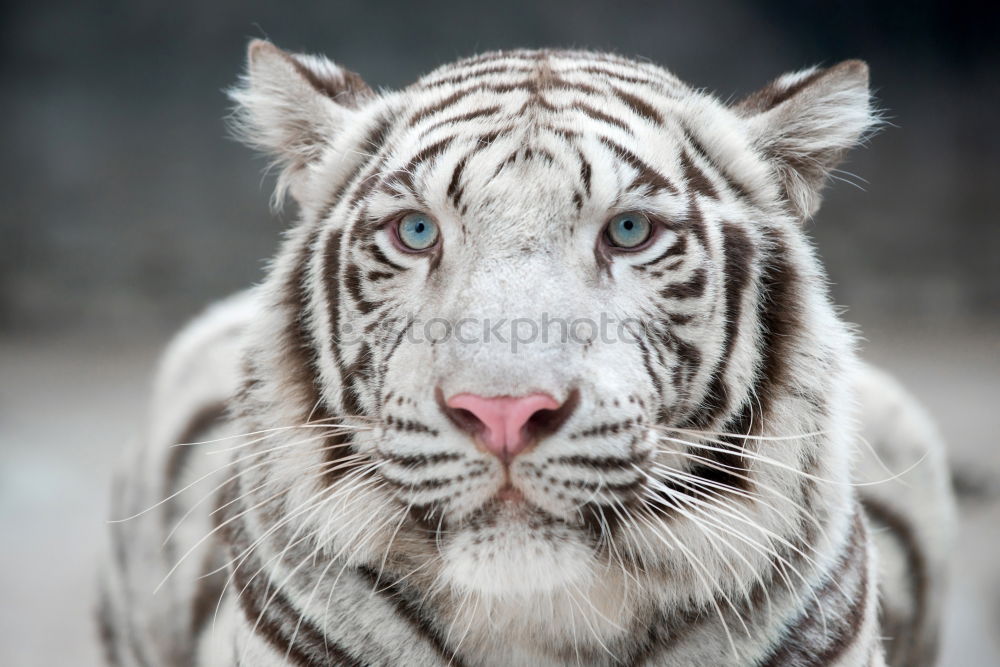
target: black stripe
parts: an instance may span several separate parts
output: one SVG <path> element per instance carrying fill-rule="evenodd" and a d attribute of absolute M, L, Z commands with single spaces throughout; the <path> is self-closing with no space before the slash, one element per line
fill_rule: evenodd
<path fill-rule="evenodd" d="M 539 130 L 543 130 L 557 135 L 567 141 L 573 139 L 579 138 L 582 135 L 580 131 L 559 126 L 543 122 L 540 122 L 536 125 Z"/>
<path fill-rule="evenodd" d="M 341 353 L 338 343 L 338 337 L 340 322 L 340 306 L 339 291 L 341 283 L 340 276 L 340 249 L 342 231 L 336 229 L 331 231 L 323 251 L 323 269 L 322 274 L 326 280 L 327 292 L 327 308 L 329 324 L 329 344 L 332 357 L 339 366 L 341 358 Z M 298 316 L 303 319 L 307 311 L 308 301 L 306 294 L 301 294 L 298 305 L 300 309 Z M 308 256 L 300 258 L 300 265 L 296 271 L 300 274 L 299 281 L 305 278 Z M 300 324 L 304 329 L 304 320 Z"/>
<path fill-rule="evenodd" d="M 435 130 L 444 126 L 466 122 L 480 117 L 489 116 L 499 113 L 504 108 L 499 105 L 493 105 L 477 109 L 441 120 L 429 126 L 425 129 L 421 131 L 421 138 L 424 138 Z"/>
<path fill-rule="evenodd" d="M 283 593 L 272 584 L 264 572 L 251 577 L 241 566 L 234 571 L 234 578 L 237 588 L 243 592 L 239 597 L 239 604 L 251 628 L 256 625 L 256 634 L 263 637 L 279 654 L 286 654 L 293 664 L 303 667 L 322 667 L 332 665 L 347 667 L 363 667 L 367 664 L 356 658 L 345 648 L 324 633 L 310 621 L 301 617 L 300 612 Z M 297 624 L 299 629 L 292 644 L 292 638 Z"/>
<path fill-rule="evenodd" d="M 632 189 L 642 186 L 649 186 L 653 191 L 664 190 L 676 194 L 677 189 L 668 178 L 660 173 L 640 158 L 636 154 L 610 139 L 606 137 L 600 137 L 601 142 L 615 153 L 638 173 L 634 180 L 628 187 Z"/>
<path fill-rule="evenodd" d="M 638 265 L 634 268 L 643 268 L 655 265 L 668 258 L 685 254 L 687 250 L 688 238 L 688 234 L 680 234 L 674 243 L 670 244 L 660 255 L 640 265 Z"/>
<path fill-rule="evenodd" d="M 833 664 L 855 640 L 862 627 L 871 586 L 868 580 L 868 537 L 863 524 L 860 511 L 856 511 L 848 537 L 838 565 L 826 575 L 825 583 L 817 590 L 799 616 L 786 630 L 765 659 L 758 663 L 758 667 L 786 667 L 791 664 L 800 667 L 822 667 Z M 835 616 L 831 614 L 831 607 L 841 612 Z"/>
<path fill-rule="evenodd" d="M 580 163 L 580 179 L 583 184 L 586 196 L 590 198 L 591 192 L 592 168 L 590 163 L 586 158 L 582 152 L 578 148 L 577 153 Z"/>
<path fill-rule="evenodd" d="M 382 304 L 369 301 L 364 298 L 361 275 L 361 270 L 357 263 L 351 263 L 348 267 L 344 280 L 348 293 L 351 297 L 357 310 L 364 315 L 369 313 Z"/>
<path fill-rule="evenodd" d="M 446 193 L 448 197 L 452 200 L 453 204 L 457 209 L 460 206 L 463 190 L 461 186 L 461 179 L 469 156 L 465 155 L 455 165 Z"/>
<path fill-rule="evenodd" d="M 263 562 L 257 557 L 255 540 L 248 533 L 240 480 L 236 479 L 223 487 L 220 500 L 222 533 L 230 548 L 230 556 L 235 564 L 231 573 L 236 591 L 240 591 L 237 601 L 250 627 L 256 626 L 256 634 L 260 635 L 280 654 L 288 653 L 288 660 L 300 667 L 320 667 L 324 665 L 334 665 L 346 667 L 364 667 L 366 663 L 354 657 L 350 652 L 305 618 L 282 591 L 273 584 Z M 295 643 L 290 643 L 297 624 L 299 627 Z"/>
<path fill-rule="evenodd" d="M 434 115 L 458 101 L 472 92 L 470 89 L 462 89 L 451 93 L 433 104 L 425 107 L 412 114 L 408 121 L 408 126 L 415 126 L 423 120 Z"/>
<path fill-rule="evenodd" d="M 437 430 L 423 423 L 413 419 L 401 418 L 390 415 L 385 418 L 385 423 L 387 427 L 393 430 L 416 433 L 425 433 L 436 437 L 440 434 Z"/>
<path fill-rule="evenodd" d="M 658 375 L 653 368 L 648 345 L 640 334 L 633 332 L 636 337 L 636 341 L 640 347 L 645 370 L 651 382 L 660 402 L 662 402 L 662 383 Z"/>
<path fill-rule="evenodd" d="M 371 373 L 372 352 L 368 342 L 363 341 L 355 359 L 350 365 L 341 367 L 343 380 L 341 403 L 342 402 L 346 414 L 357 415 L 363 414 L 358 386 L 362 380 L 370 379 Z"/>
<path fill-rule="evenodd" d="M 648 78 L 628 75 L 605 68 L 594 65 L 588 65 L 575 70 L 568 70 L 567 73 L 578 71 L 605 77 L 625 83 L 636 85 L 645 85 L 656 89 L 658 93 L 663 93 L 663 87 L 668 83 L 666 80 L 660 81 Z M 624 66 L 629 67 L 629 64 L 622 63 Z"/>
<path fill-rule="evenodd" d="M 606 422 L 598 424 L 570 434 L 569 439 L 584 438 L 612 434 L 616 434 L 629 428 L 638 423 L 638 420 L 627 419 L 615 422 Z"/>
<path fill-rule="evenodd" d="M 393 123 L 393 117 L 388 114 L 377 119 L 361 145 L 367 152 L 365 156 L 370 159 L 381 151 L 385 144 Z M 345 178 L 327 200 L 317 216 L 318 221 L 324 221 L 339 203 L 350 187 L 354 185 L 363 168 L 367 162 L 362 160 L 358 162 L 351 174 Z"/>
<path fill-rule="evenodd" d="M 410 468 L 417 468 L 425 466 L 462 460 L 465 456 L 451 452 L 438 452 L 430 454 L 425 454 L 405 455 L 382 451 L 381 455 L 393 463 L 402 466 Z"/>
<path fill-rule="evenodd" d="M 716 161 L 698 139 L 695 133 L 681 121 L 680 125 L 684 139 L 686 140 L 692 150 L 722 178 L 725 183 L 737 196 L 749 200 L 753 200 L 746 188 L 740 183 L 724 168 Z"/>
<path fill-rule="evenodd" d="M 589 117 L 594 119 L 614 126 L 626 132 L 627 134 L 632 135 L 633 131 L 624 121 L 607 114 L 581 101 L 577 101 L 563 109 L 580 111 Z"/>
<path fill-rule="evenodd" d="M 646 120 L 658 125 L 663 125 L 663 119 L 659 112 L 649 103 L 637 96 L 615 86 L 611 86 L 611 89 L 620 100 L 635 113 Z"/>
<path fill-rule="evenodd" d="M 504 83 L 478 83 L 455 91 L 435 103 L 420 109 L 411 116 L 408 122 L 409 126 L 414 126 L 422 121 L 435 115 L 466 97 L 478 92 L 488 92 L 496 94 L 503 94 L 517 91 L 530 92 L 538 90 L 538 83 L 533 79 L 520 79 L 520 80 Z"/>
<path fill-rule="evenodd" d="M 761 407 L 757 420 L 766 420 L 770 414 L 770 408 L 776 395 L 790 385 L 794 352 L 803 329 L 802 310 L 803 297 L 798 273 L 792 263 L 789 249 L 778 231 L 764 228 L 764 234 L 768 243 L 760 279 L 761 293 L 757 302 L 757 318 L 760 323 L 762 362 L 754 383 L 752 394 L 757 397 Z"/>
<path fill-rule="evenodd" d="M 99 591 L 96 612 L 96 620 L 98 628 L 100 642 L 102 646 L 106 663 L 112 667 L 121 667 L 124 663 L 120 654 L 120 639 L 117 625 L 114 619 L 114 613 L 109 593 L 105 583 Z"/>
<path fill-rule="evenodd" d="M 885 644 L 888 664 L 897 665 L 935 664 L 938 651 L 938 633 L 936 628 L 927 627 L 930 586 L 930 568 L 914 528 L 903 515 L 881 500 L 872 496 L 861 496 L 861 503 L 868 517 L 879 527 L 885 528 L 897 543 L 906 560 L 906 572 L 913 602 L 912 614 L 904 614 L 902 618 L 891 615 L 892 611 L 883 605 L 880 612 L 882 624 L 882 634 L 889 639 Z"/>
<path fill-rule="evenodd" d="M 772 82 L 760 90 L 756 91 L 733 106 L 745 112 L 756 113 L 761 113 L 773 108 L 790 98 L 828 72 L 830 70 L 818 69 L 816 71 L 804 77 L 799 81 L 787 87 L 780 85 L 778 80 Z"/>
<path fill-rule="evenodd" d="M 690 278 L 684 282 L 670 284 L 658 292 L 663 299 L 689 299 L 702 297 L 705 293 L 707 282 L 707 272 L 702 266 L 695 270 Z"/>
<path fill-rule="evenodd" d="M 163 498 L 170 498 L 180 487 L 180 479 L 194 450 L 193 443 L 223 421 L 227 414 L 227 404 L 223 400 L 203 405 L 192 414 L 185 426 L 171 441 L 175 444 L 170 450 L 165 465 L 164 483 L 161 492 Z M 166 503 L 163 514 L 163 522 L 168 531 L 173 528 L 173 524 L 179 516 L 178 499 L 174 498 Z"/>
<path fill-rule="evenodd" d="M 629 468 L 639 462 L 639 457 L 603 456 L 569 455 L 557 457 L 551 460 L 550 463 L 582 467 L 597 470 L 616 470 Z"/>
<path fill-rule="evenodd" d="M 490 64 L 479 68 L 469 68 L 461 71 L 460 73 L 441 78 L 419 83 L 419 87 L 425 89 L 432 89 L 451 84 L 465 83 L 475 79 L 494 74 L 529 74 L 535 71 L 531 68 L 514 66 L 510 64 L 494 65 Z"/>
<path fill-rule="evenodd" d="M 722 222 L 724 266 L 724 311 L 725 315 L 723 349 L 715 368 L 702 408 L 691 422 L 697 428 L 704 429 L 709 427 L 715 418 L 728 407 L 731 393 L 725 385 L 725 375 L 732 352 L 742 324 L 742 306 L 744 293 L 750 281 L 751 267 L 756 253 L 752 242 L 746 231 L 733 223 Z"/>
<path fill-rule="evenodd" d="M 373 243 L 366 248 L 368 252 L 374 260 L 392 269 L 398 273 L 407 270 L 406 268 L 393 262 Z"/>
<path fill-rule="evenodd" d="M 689 188 L 698 193 L 713 199 L 718 199 L 718 193 L 714 186 L 704 172 L 695 165 L 690 156 L 686 150 L 682 150 L 680 157 L 681 166 L 683 171 L 685 180 Z"/>
<path fill-rule="evenodd" d="M 410 598 L 409 591 L 402 582 L 396 581 L 384 572 L 381 573 L 362 565 L 358 570 L 394 609 L 399 617 L 405 620 L 418 635 L 431 644 L 440 657 L 455 667 L 464 667 L 464 663 L 447 645 L 439 629 L 435 627 L 431 621 L 432 615 L 422 607 L 418 598 Z"/>
<path fill-rule="evenodd" d="M 339 310 L 340 263 L 339 259 L 341 231 L 333 230 L 323 249 L 323 268 L 327 289 L 327 308 L 329 323 L 327 337 L 331 356 L 341 372 L 341 381 L 345 388 L 350 384 L 349 376 L 343 373 L 343 363 L 339 342 L 340 315 Z M 323 439 L 323 444 L 326 463 L 331 464 L 323 476 L 329 485 L 348 472 L 348 468 L 335 465 L 337 461 L 350 454 L 349 448 L 344 445 L 350 441 L 350 435 L 336 434 Z M 322 394 L 318 384 L 319 380 L 315 367 L 315 352 L 309 349 L 309 356 L 298 361 L 301 367 L 313 378 L 308 402 L 304 409 L 311 410 L 315 405 L 314 416 L 318 421 L 328 419 L 332 416 L 320 401 Z M 302 336 L 306 335 L 306 314 L 308 310 L 308 296 L 303 284 L 298 291 L 296 326 Z M 307 245 L 305 256 L 301 258 L 296 270 L 299 282 L 305 279 L 307 262 L 314 241 Z M 344 410 L 347 415 L 356 415 L 361 413 L 349 410 L 345 404 Z"/>
<path fill-rule="evenodd" d="M 447 136 L 423 148 L 406 163 L 404 167 L 391 173 L 382 179 L 382 183 L 398 182 L 407 188 L 418 198 L 421 194 L 415 190 L 413 181 L 416 169 L 425 162 L 432 161 L 448 149 L 454 140 L 454 136 Z"/>

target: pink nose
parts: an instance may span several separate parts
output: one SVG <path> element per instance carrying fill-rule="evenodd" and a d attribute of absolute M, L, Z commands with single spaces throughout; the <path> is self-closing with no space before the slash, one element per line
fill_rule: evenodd
<path fill-rule="evenodd" d="M 504 396 L 488 397 L 465 393 L 452 396 L 446 401 L 447 411 L 453 422 L 476 437 L 477 441 L 502 460 L 508 462 L 527 447 L 533 440 L 551 430 L 552 420 L 546 417 L 557 417 L 561 406 L 557 400 L 546 394 L 538 393 L 517 397 Z"/>

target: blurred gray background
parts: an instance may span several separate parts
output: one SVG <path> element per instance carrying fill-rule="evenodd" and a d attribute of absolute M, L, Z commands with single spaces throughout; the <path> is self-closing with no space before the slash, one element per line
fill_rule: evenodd
<path fill-rule="evenodd" d="M 645 57 L 726 98 L 739 97 L 784 71 L 856 57 L 868 60 L 879 102 L 891 124 L 849 159 L 843 179 L 829 190 L 823 210 L 809 226 L 829 270 L 836 300 L 864 331 L 866 355 L 900 376 L 935 415 L 976 498 L 965 505 L 955 586 L 945 641 L 947 665 L 1000 665 L 1000 579 L 996 565 L 1000 513 L 988 490 L 1000 471 L 997 400 L 1000 396 L 1000 229 L 996 212 L 1000 203 L 1000 44 L 997 19 L 979 3 L 953 3 L 789 2 L 598 3 L 564 0 L 502 2 L 486 6 L 457 2 L 393 3 L 131 2 L 6 2 L 0 8 L 0 69 L 2 204 L 0 211 L 0 647 L 0 665 L 96 664 L 90 621 L 91 576 L 102 535 L 108 473 L 122 447 L 140 435 L 149 376 L 158 350 L 177 327 L 206 303 L 256 280 L 293 212 L 271 215 L 263 161 L 226 138 L 224 88 L 235 81 L 249 37 L 268 37 L 284 48 L 324 53 L 363 75 L 373 87 L 400 87 L 434 66 L 480 50 L 522 46 L 583 46 Z"/>

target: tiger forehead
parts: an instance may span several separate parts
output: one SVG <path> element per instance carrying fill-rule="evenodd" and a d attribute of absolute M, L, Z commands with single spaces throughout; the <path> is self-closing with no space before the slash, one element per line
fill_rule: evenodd
<path fill-rule="evenodd" d="M 403 205 L 495 220 L 529 218 L 560 210 L 572 217 L 604 214 L 596 209 L 639 206 L 683 194 L 688 181 L 704 183 L 706 192 L 714 194 L 708 177 L 691 180 L 695 164 L 684 156 L 689 140 L 683 108 L 696 93 L 660 67 L 606 54 L 570 51 L 493 52 L 439 68 L 405 90 L 392 102 L 391 138 L 380 158 L 377 145 L 368 146 L 376 164 L 355 199 L 367 198 L 372 220 Z M 703 155 L 697 145 L 687 152 Z"/>
<path fill-rule="evenodd" d="M 631 115 L 646 123 L 659 126 L 664 124 L 664 107 L 670 102 L 690 96 L 693 91 L 664 69 L 606 54 L 566 51 L 518 51 L 491 53 L 444 66 L 423 77 L 404 91 L 409 103 L 405 123 L 426 138 L 440 128 L 456 129 L 492 127 L 495 132 L 504 131 L 504 125 L 555 124 L 550 128 L 567 136 L 571 136 L 582 117 L 589 117 L 628 133 L 632 131 L 627 118 Z"/>
<path fill-rule="evenodd" d="M 661 67 L 606 53 L 565 50 L 518 50 L 489 52 L 442 66 L 422 77 L 411 86 L 412 90 L 431 89 L 457 84 L 485 82 L 507 75 L 529 89 L 556 88 L 570 84 L 570 77 L 577 81 L 588 77 L 596 83 L 618 82 L 633 84 L 646 84 L 666 91 L 679 92 L 688 88 L 675 76 Z"/>

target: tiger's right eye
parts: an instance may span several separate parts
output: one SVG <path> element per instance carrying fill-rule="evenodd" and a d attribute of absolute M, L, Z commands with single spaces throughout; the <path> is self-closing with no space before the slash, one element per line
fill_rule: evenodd
<path fill-rule="evenodd" d="M 408 250 L 414 252 L 423 252 L 435 246 L 439 237 L 438 225 L 428 215 L 418 212 L 413 212 L 402 217 L 396 225 L 396 235 L 402 245 Z"/>

